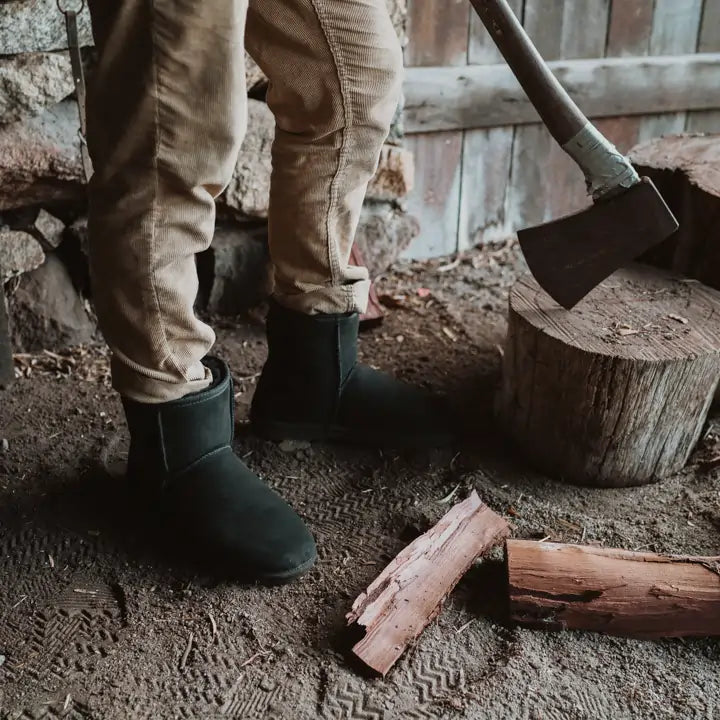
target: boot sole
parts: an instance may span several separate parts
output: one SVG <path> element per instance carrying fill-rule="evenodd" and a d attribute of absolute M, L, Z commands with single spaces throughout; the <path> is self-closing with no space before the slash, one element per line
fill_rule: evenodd
<path fill-rule="evenodd" d="M 279 443 L 285 440 L 291 440 L 311 442 L 319 441 L 337 443 L 399 449 L 415 449 L 431 447 L 443 447 L 451 444 L 455 438 L 450 432 L 432 434 L 395 436 L 389 437 L 385 434 L 355 431 L 339 426 L 327 426 L 319 424 L 287 423 L 282 422 L 262 423 L 252 422 L 251 427 L 254 433 L 264 439 Z"/>

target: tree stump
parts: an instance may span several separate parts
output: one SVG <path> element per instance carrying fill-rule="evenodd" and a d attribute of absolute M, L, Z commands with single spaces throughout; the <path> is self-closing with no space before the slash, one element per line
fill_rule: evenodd
<path fill-rule="evenodd" d="M 509 325 L 503 364 L 503 378 L 497 406 L 500 423 L 535 466 L 552 477 L 577 484 L 618 487 L 645 484 L 682 469 L 699 437 L 720 376 L 720 292 L 656 269 L 638 265 L 614 273 L 571 312 L 559 307 L 529 275 L 520 279 L 511 290 L 509 304 Z"/>
<path fill-rule="evenodd" d="M 680 223 L 679 231 L 642 257 L 643 261 L 698 280 L 720 290 L 720 134 L 710 135 L 674 135 L 655 139 L 636 146 L 629 154 L 640 174 L 651 177 Z"/>

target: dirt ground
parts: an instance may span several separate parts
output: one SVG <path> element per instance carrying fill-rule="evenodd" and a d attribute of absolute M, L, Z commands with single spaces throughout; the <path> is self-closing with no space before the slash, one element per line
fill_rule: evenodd
<path fill-rule="evenodd" d="M 126 441 L 119 402 L 106 384 L 107 362 L 102 348 L 20 359 L 26 373 L 0 400 L 0 718 L 224 718 L 401 720 L 415 718 L 538 720 L 650 718 L 720 719 L 720 643 L 716 640 L 645 642 L 577 632 L 548 633 L 512 627 L 505 622 L 499 553 L 470 571 L 449 599 L 444 610 L 384 680 L 366 676 L 350 663 L 344 617 L 352 602 L 397 551 L 446 512 L 449 503 L 475 488 L 489 505 L 512 521 L 516 537 L 602 544 L 631 549 L 700 554 L 720 553 L 720 470 L 700 461 L 720 453 L 712 423 L 689 468 L 657 485 L 623 490 L 594 490 L 559 484 L 537 474 L 500 439 L 492 422 L 492 398 L 499 371 L 507 290 L 520 267 L 514 245 L 471 252 L 461 259 L 404 265 L 377 283 L 390 309 L 386 322 L 362 335 L 362 355 L 372 364 L 447 393 L 463 417 L 467 437 L 451 449 L 397 454 L 327 446 L 277 445 L 260 441 L 240 426 L 236 446 L 250 466 L 291 501 L 312 527 L 321 549 L 317 568 L 296 584 L 271 589 L 218 584 L 151 551 L 135 508 L 129 506 L 117 468 Z M 221 323 L 217 352 L 230 362 L 237 381 L 239 418 L 244 419 L 265 351 L 260 323 Z"/>

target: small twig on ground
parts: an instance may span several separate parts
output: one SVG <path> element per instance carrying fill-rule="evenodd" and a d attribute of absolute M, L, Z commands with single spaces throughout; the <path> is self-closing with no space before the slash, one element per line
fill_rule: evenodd
<path fill-rule="evenodd" d="M 11 609 L 15 609 L 16 608 L 26 600 L 27 600 L 28 595 L 23 595 L 18 602 L 17 602 L 13 605 Z"/>
<path fill-rule="evenodd" d="M 450 493 L 441 499 L 437 501 L 439 505 L 440 504 L 449 504 L 452 500 L 458 491 L 460 487 L 460 483 L 458 483 Z"/>
<path fill-rule="evenodd" d="M 474 619 L 471 619 L 455 631 L 457 635 L 461 633 L 465 630 L 474 622 Z"/>
<path fill-rule="evenodd" d="M 218 635 L 218 631 L 216 622 L 212 614 L 213 613 L 208 612 L 208 616 L 212 627 L 212 632 L 211 643 L 215 640 Z"/>
<path fill-rule="evenodd" d="M 68 693 L 65 699 L 63 707 L 63 712 L 67 711 L 71 701 L 71 694 Z"/>
<path fill-rule="evenodd" d="M 190 632 L 187 645 L 179 664 L 179 669 L 184 669 L 191 650 L 194 639 L 194 633 Z"/>
<path fill-rule="evenodd" d="M 240 666 L 242 668 L 250 664 L 258 658 L 267 655 L 271 654 L 270 651 L 259 651 L 243 662 Z"/>

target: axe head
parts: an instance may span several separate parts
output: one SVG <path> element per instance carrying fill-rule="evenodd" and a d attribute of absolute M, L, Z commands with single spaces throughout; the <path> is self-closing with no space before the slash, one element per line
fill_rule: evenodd
<path fill-rule="evenodd" d="M 531 272 L 539 284 L 552 298 L 566 309 L 570 309 L 608 276 L 675 232 L 680 225 L 650 179 L 643 177 L 640 182 L 609 198 L 599 200 L 591 207 L 564 218 L 518 232 L 519 243 Z"/>

